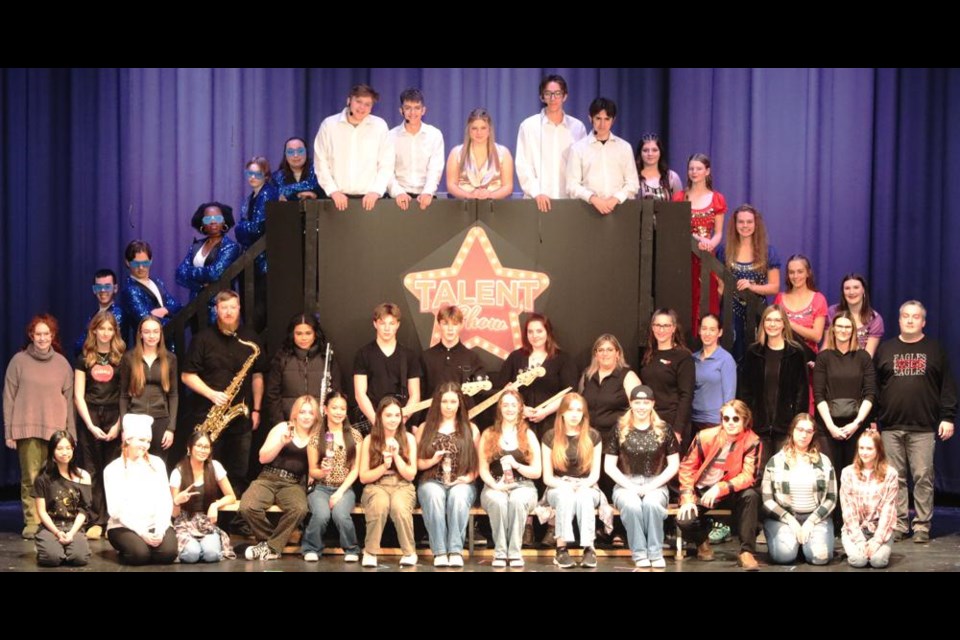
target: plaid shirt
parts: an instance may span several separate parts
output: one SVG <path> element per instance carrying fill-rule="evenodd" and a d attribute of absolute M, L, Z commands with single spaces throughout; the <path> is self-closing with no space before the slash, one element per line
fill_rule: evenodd
<path fill-rule="evenodd" d="M 769 460 L 765 468 L 762 480 L 763 507 L 776 518 L 787 523 L 793 515 L 793 498 L 790 485 L 791 469 L 785 452 L 780 451 Z M 825 519 L 835 508 L 837 499 L 837 485 L 835 471 L 828 457 L 820 453 L 818 462 L 812 464 L 816 479 L 816 489 L 817 507 L 810 517 L 815 524 Z"/>
<path fill-rule="evenodd" d="M 888 464 L 885 478 L 880 482 L 873 478 L 866 480 L 859 479 L 852 464 L 842 470 L 840 497 L 844 523 L 843 532 L 855 543 L 867 543 L 863 530 L 873 531 L 873 538 L 883 545 L 891 539 L 897 516 L 898 475 L 895 469 Z"/>

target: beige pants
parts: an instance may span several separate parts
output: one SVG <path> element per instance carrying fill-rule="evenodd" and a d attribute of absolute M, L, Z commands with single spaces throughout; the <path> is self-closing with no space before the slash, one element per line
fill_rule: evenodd
<path fill-rule="evenodd" d="M 40 526 L 40 521 L 37 513 L 35 500 L 32 496 L 33 487 L 37 476 L 42 469 L 46 461 L 48 453 L 48 441 L 38 438 L 24 438 L 16 441 L 18 455 L 21 472 L 21 497 L 25 526 Z"/>
<path fill-rule="evenodd" d="M 388 518 L 393 521 L 403 555 L 416 554 L 413 521 L 413 514 L 416 504 L 416 493 L 413 484 L 396 475 L 384 476 L 374 484 L 366 485 L 362 494 L 361 503 L 364 510 L 366 523 L 365 552 L 373 554 L 379 554 L 382 535 Z"/>

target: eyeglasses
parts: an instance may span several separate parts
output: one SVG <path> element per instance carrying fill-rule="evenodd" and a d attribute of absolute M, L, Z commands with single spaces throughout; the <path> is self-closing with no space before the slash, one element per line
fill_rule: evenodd
<path fill-rule="evenodd" d="M 149 268 L 152 264 L 152 258 L 147 260 L 138 261 L 134 260 L 129 262 L 130 266 L 135 269 L 144 268 Z"/>
<path fill-rule="evenodd" d="M 670 329 L 674 327 L 674 324 L 654 324 L 652 325 L 654 329 L 665 330 Z"/>
<path fill-rule="evenodd" d="M 544 99 L 555 99 L 562 98 L 564 95 L 563 91 L 545 91 L 542 95 Z"/>
<path fill-rule="evenodd" d="M 193 446 L 194 449 L 203 451 L 207 451 L 211 450 L 211 446 L 209 445 L 198 444 Z"/>
<path fill-rule="evenodd" d="M 92 290 L 94 294 L 97 294 L 111 292 L 114 290 L 115 285 L 111 284 L 92 284 Z"/>
<path fill-rule="evenodd" d="M 246 178 L 255 178 L 259 180 L 264 179 L 264 173 L 261 171 L 255 171 L 247 170 L 244 172 Z"/>
<path fill-rule="evenodd" d="M 224 224 L 224 216 L 220 215 L 212 215 L 210 216 L 203 216 L 202 223 L 206 225 L 216 223 Z"/>
<path fill-rule="evenodd" d="M 286 149 L 285 154 L 289 157 L 297 156 L 306 154 L 306 149 L 303 147 L 298 147 L 296 148 L 290 148 Z"/>
<path fill-rule="evenodd" d="M 597 353 L 615 353 L 616 349 L 612 347 L 601 347 L 596 350 Z"/>
<path fill-rule="evenodd" d="M 722 415 L 722 421 L 725 422 L 740 423 L 742 418 L 738 415 L 729 416 L 731 415 Z"/>
<path fill-rule="evenodd" d="M 804 428 L 800 427 L 796 427 L 794 432 L 799 432 L 804 434 L 811 435 L 815 433 L 815 430 L 813 429 Z"/>

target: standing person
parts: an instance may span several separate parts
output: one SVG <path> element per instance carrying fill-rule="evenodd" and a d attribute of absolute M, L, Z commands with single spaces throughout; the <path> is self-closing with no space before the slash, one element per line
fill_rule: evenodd
<path fill-rule="evenodd" d="M 621 513 L 634 563 L 637 568 L 664 569 L 663 546 L 664 535 L 663 522 L 666 517 L 669 498 L 667 484 L 679 471 L 679 446 L 671 428 L 656 414 L 653 390 L 646 385 L 639 385 L 631 390 L 630 408 L 621 416 L 618 431 L 604 446 L 604 470 L 618 485 L 614 488 L 614 503 Z"/>
<path fill-rule="evenodd" d="M 244 175 L 251 190 L 241 207 L 241 218 L 234 233 L 244 252 L 263 236 L 266 230 L 266 203 L 279 200 L 279 192 L 277 187 L 272 181 L 269 162 L 264 156 L 255 156 L 244 165 Z M 267 258 L 265 252 L 256 257 L 256 272 L 261 276 L 267 272 Z"/>
<path fill-rule="evenodd" d="M 591 133 L 572 145 L 566 168 L 567 192 L 570 198 L 581 199 L 591 204 L 602 215 L 608 215 L 628 199 L 635 198 L 639 190 L 639 180 L 631 144 L 611 132 L 617 113 L 617 105 L 613 100 L 599 96 L 590 105 L 589 112 L 592 129 Z"/>
<path fill-rule="evenodd" d="M 565 113 L 563 107 L 568 97 L 568 85 L 562 75 L 552 74 L 544 77 L 539 86 L 539 97 L 545 106 L 540 112 L 525 119 L 519 127 L 516 149 L 516 167 L 518 180 L 525 198 L 535 199 L 539 210 L 544 213 L 551 211 L 551 199 L 567 198 L 566 167 L 572 145 L 586 136 L 585 126 L 579 120 Z"/>
<path fill-rule="evenodd" d="M 284 154 L 278 169 L 273 175 L 273 182 L 278 189 L 280 201 L 299 201 L 312 200 L 325 197 L 325 193 L 319 185 L 315 172 L 314 165 L 307 152 L 306 141 L 299 137 L 291 137 L 284 142 Z"/>
<path fill-rule="evenodd" d="M 404 420 L 410 415 L 410 407 L 420 401 L 422 376 L 420 359 L 414 351 L 398 343 L 397 336 L 401 319 L 401 312 L 398 305 L 388 302 L 379 304 L 373 311 L 373 324 L 377 337 L 357 352 L 354 363 L 354 394 L 360 412 L 368 424 L 360 429 L 364 433 L 375 420 L 375 408 L 385 396 L 392 395 L 403 398 Z"/>
<path fill-rule="evenodd" d="M 344 562 L 353 563 L 358 562 L 360 549 L 351 514 L 356 504 L 356 497 L 353 486 L 359 475 L 359 453 L 363 438 L 358 430 L 352 427 L 347 419 L 347 397 L 342 392 L 334 391 L 327 396 L 325 409 L 319 428 L 311 438 L 307 451 L 310 477 L 314 480 L 314 490 L 307 495 L 311 516 L 304 532 L 301 551 L 305 562 L 318 561 L 323 549 L 323 536 L 329 523 L 333 520 L 339 532 L 340 544 L 344 554 Z"/>
<path fill-rule="evenodd" d="M 258 543 L 247 548 L 244 555 L 247 560 L 274 560 L 279 558 L 291 536 L 309 512 L 306 493 L 309 467 L 307 448 L 312 437 L 316 432 L 320 417 L 320 406 L 314 397 L 308 395 L 299 397 L 295 402 L 288 421 L 279 423 L 271 429 L 259 453 L 259 460 L 263 467 L 259 475 L 242 495 L 239 512 L 251 529 Z M 281 508 L 282 513 L 276 527 L 267 519 L 266 510 L 275 504 Z"/>
<path fill-rule="evenodd" d="M 841 295 L 840 302 L 829 307 L 827 313 L 827 323 L 831 324 L 834 316 L 843 311 L 849 311 L 855 320 L 856 332 L 859 348 L 866 350 L 873 358 L 884 335 L 884 324 L 882 316 L 871 306 L 867 282 L 864 276 L 856 273 L 850 273 L 843 276 L 841 283 Z"/>
<path fill-rule="evenodd" d="M 124 256 L 130 273 L 120 294 L 120 303 L 123 310 L 123 318 L 126 323 L 124 330 L 124 342 L 131 343 L 141 320 L 148 316 L 156 317 L 165 327 L 171 317 L 181 310 L 181 306 L 167 290 L 163 282 L 159 278 L 151 277 L 150 272 L 152 265 L 152 248 L 148 242 L 141 240 L 132 240 L 125 249 Z"/>
<path fill-rule="evenodd" d="M 749 571 L 758 570 L 759 564 L 755 558 L 760 495 L 754 488 L 762 446 L 760 440 L 752 430 L 751 411 L 742 400 L 732 400 L 721 407 L 721 426 L 704 429 L 698 433 L 681 463 L 679 474 L 681 499 L 677 522 L 684 536 L 697 544 L 697 558 L 702 561 L 714 561 L 714 554 L 708 539 L 710 524 L 704 513 L 711 509 L 733 509 L 740 542 L 738 565 Z"/>
<path fill-rule="evenodd" d="M 423 352 L 422 358 L 424 378 L 421 387 L 422 396 L 432 396 L 435 390 L 441 385 L 448 382 L 462 384 L 484 373 L 484 368 L 479 356 L 474 350 L 465 346 L 460 339 L 464 318 L 462 311 L 457 306 L 452 305 L 441 308 L 437 313 L 436 319 L 440 334 L 440 342 Z M 472 405 L 472 399 L 466 399 L 468 410 Z"/>
<path fill-rule="evenodd" d="M 495 568 L 511 567 L 522 568 L 525 563 L 520 553 L 527 517 L 537 504 L 537 492 L 533 482 L 541 476 L 542 470 L 540 445 L 534 432 L 523 417 L 523 399 L 516 390 L 507 389 L 500 398 L 494 424 L 483 432 L 479 446 L 479 473 L 484 483 L 481 495 L 481 504 L 489 516 L 494 544 L 494 558 L 491 565 Z"/>
<path fill-rule="evenodd" d="M 176 271 L 176 283 L 189 289 L 191 302 L 208 284 L 217 282 L 225 271 L 241 254 L 241 246 L 225 234 L 235 225 L 231 207 L 218 202 L 208 202 L 200 205 L 194 213 L 190 225 L 205 237 L 194 241 Z M 210 324 L 215 322 L 215 305 L 212 299 L 209 305 Z"/>
<path fill-rule="evenodd" d="M 794 339 L 783 308 L 777 304 L 766 307 L 762 315 L 756 342 L 748 348 L 744 362 L 743 373 L 739 379 L 738 398 L 744 401 L 751 410 L 753 429 L 763 445 L 759 468 L 763 468 L 772 454 L 781 449 L 787 437 L 789 425 L 796 414 L 805 411 L 808 404 L 806 353 L 802 345 Z"/>
<path fill-rule="evenodd" d="M 682 191 L 682 184 L 677 173 L 669 169 L 661 140 L 657 133 L 649 133 L 642 136 L 637 148 L 636 161 L 640 186 L 639 198 L 644 199 L 650 199 L 671 202 L 674 193 Z"/>
<path fill-rule="evenodd" d="M 806 561 L 815 565 L 827 565 L 833 557 L 834 541 L 834 526 L 830 516 L 836 506 L 837 486 L 835 470 L 829 458 L 820 452 L 815 439 L 816 428 L 812 416 L 800 412 L 792 421 L 786 442 L 781 450 L 771 457 L 764 469 L 762 480 L 762 493 L 764 507 L 768 515 L 763 524 L 771 560 L 778 564 L 793 564 L 801 550 Z"/>
<path fill-rule="evenodd" d="M 787 290 L 777 294 L 774 303 L 782 305 L 787 314 L 791 329 L 795 335 L 803 339 L 814 355 L 818 353 L 819 345 L 823 337 L 827 313 L 826 297 L 817 290 L 814 274 L 809 259 L 802 254 L 795 254 L 787 260 Z"/>
<path fill-rule="evenodd" d="M 214 456 L 225 466 L 232 486 L 240 493 L 248 484 L 247 478 L 254 431 L 260 426 L 263 394 L 263 376 L 265 360 L 258 336 L 251 328 L 240 325 L 240 305 L 238 293 L 229 290 L 220 292 L 216 297 L 217 323 L 201 331 L 192 341 L 182 369 L 181 380 L 193 393 L 188 424 L 192 426 L 203 424 L 213 407 L 225 408 L 243 402 L 249 407 L 250 417 L 241 415 L 231 422 L 215 441 Z M 254 352 L 250 343 L 257 345 L 260 354 L 251 362 Z M 233 397 L 226 393 L 232 386 L 234 393 Z"/>
<path fill-rule="evenodd" d="M 425 421 L 417 432 L 417 467 L 420 472 L 420 480 L 417 492 L 434 557 L 434 566 L 463 567 L 462 551 L 470 510 L 476 498 L 475 482 L 478 472 L 477 446 L 479 439 L 479 429 L 468 418 L 466 405 L 459 384 L 448 382 L 439 386 L 432 397 L 433 401 Z"/>
<path fill-rule="evenodd" d="M 412 484 L 417 472 L 417 440 L 407 431 L 403 423 L 401 403 L 393 396 L 386 396 L 379 402 L 370 434 L 364 438 L 361 449 L 359 478 L 365 485 L 361 499 L 366 520 L 366 535 L 362 563 L 362 567 L 377 567 L 382 535 L 388 517 L 393 522 L 402 552 L 400 566 L 415 566 L 418 560 L 413 531 L 413 513 L 416 503 L 416 493 Z"/>
<path fill-rule="evenodd" d="M 176 430 L 176 421 L 179 404 L 177 377 L 177 357 L 166 349 L 162 326 L 156 318 L 148 316 L 141 321 L 137 330 L 133 349 L 127 352 L 121 362 L 119 411 L 121 420 L 128 413 L 149 415 L 153 420 L 150 454 L 160 459 L 166 465 L 168 451 L 173 444 Z"/>
<path fill-rule="evenodd" d="M 720 407 L 725 403 L 735 398 L 737 381 L 736 364 L 731 354 L 719 345 L 719 340 L 723 334 L 719 317 L 713 314 L 706 314 L 701 320 L 699 334 L 702 346 L 700 350 L 693 353 L 695 368 L 695 384 L 691 412 L 692 431 L 696 433 L 706 427 L 720 425 Z"/>
<path fill-rule="evenodd" d="M 441 130 L 421 120 L 427 111 L 423 94 L 419 89 L 409 88 L 400 94 L 400 112 L 405 122 L 389 131 L 389 140 L 395 151 L 394 172 L 388 186 L 388 192 L 402 210 L 407 211 L 411 202 L 415 198 L 421 210 L 427 210 L 435 196 L 444 170 L 444 140 Z"/>
<path fill-rule="evenodd" d="M 23 349 L 12 357 L 6 371 L 3 398 L 5 440 L 7 447 L 17 450 L 21 474 L 21 500 L 25 525 L 21 535 L 25 539 L 33 539 L 39 530 L 40 522 L 32 492 L 36 478 L 48 456 L 47 443 L 54 432 L 66 429 L 71 434 L 75 433 L 73 403 L 74 374 L 68 362 L 61 354 L 58 323 L 52 315 L 40 314 L 33 317 L 26 327 L 27 342 Z"/>
<path fill-rule="evenodd" d="M 104 481 L 110 517 L 107 530 L 108 541 L 118 551 L 120 563 L 129 565 L 172 564 L 178 556 L 177 538 L 171 524 L 173 500 L 169 489 L 165 466 L 160 459 L 148 453 L 152 436 L 152 419 L 149 415 L 127 414 L 122 419 L 123 446 L 121 456 L 108 465 L 104 472 Z"/>
<path fill-rule="evenodd" d="M 945 441 L 952 437 L 957 409 L 957 392 L 946 351 L 940 342 L 925 335 L 926 309 L 918 300 L 910 300 L 901 305 L 899 315 L 900 335 L 880 344 L 875 360 L 879 407 L 879 419 L 884 446 L 891 465 L 899 475 L 898 515 L 894 539 L 899 541 L 909 534 L 907 477 L 908 469 L 913 479 L 915 516 L 912 522 L 914 543 L 927 543 L 929 539 L 934 502 L 934 453 L 936 436 Z"/>
<path fill-rule="evenodd" d="M 592 350 L 593 356 L 590 364 L 581 376 L 579 388 L 590 410 L 590 423 L 601 435 L 605 442 L 616 433 L 620 419 L 630 406 L 629 393 L 641 383 L 636 373 L 632 371 L 625 359 L 622 346 L 617 338 L 611 334 L 602 334 L 595 342 Z"/>
<path fill-rule="evenodd" d="M 601 495 L 597 483 L 600 477 L 602 444 L 600 433 L 591 427 L 586 403 L 578 393 L 568 393 L 562 398 L 553 429 L 544 435 L 542 442 L 543 481 L 547 488 L 546 499 L 555 512 L 556 532 L 556 554 L 553 563 L 565 570 L 575 565 L 566 547 L 576 539 L 573 527 L 574 518 L 578 521 L 580 543 L 583 553 L 580 564 L 587 568 L 595 568 L 597 563 L 594 546 L 596 522 L 595 510 L 599 504 Z"/>
<path fill-rule="evenodd" d="M 118 290 L 118 282 L 116 273 L 110 268 L 102 268 L 95 272 L 92 288 L 93 294 L 98 302 L 98 308 L 88 319 L 84 330 L 74 343 L 74 356 L 79 355 L 87 336 L 86 328 L 94 315 L 102 311 L 108 311 L 114 314 L 118 327 L 125 328 L 122 308 L 116 298 Z M 122 331 L 119 335 L 123 338 Z"/>
<path fill-rule="evenodd" d="M 505 147 L 496 143 L 494 125 L 491 114 L 484 108 L 475 108 L 468 116 L 465 128 L 463 144 L 453 148 L 447 159 L 446 172 L 447 190 L 452 197 L 464 199 L 508 199 L 513 193 L 513 160 L 509 150 Z"/>
<path fill-rule="evenodd" d="M 889 462 L 885 453 L 882 436 L 876 430 L 869 430 L 862 433 L 857 440 L 858 452 L 852 464 L 844 468 L 841 475 L 840 499 L 844 522 L 841 538 L 850 566 L 883 568 L 889 564 L 897 521 L 898 483 L 898 474 Z"/>
<path fill-rule="evenodd" d="M 736 281 L 736 291 L 732 292 L 734 317 L 734 348 L 732 354 L 739 367 L 743 360 L 746 348 L 755 337 L 746 333 L 747 304 L 745 291 L 764 297 L 778 294 L 780 286 L 780 257 L 775 247 L 769 243 L 767 227 L 760 211 L 751 205 L 745 204 L 735 209 L 728 223 L 726 234 L 726 242 L 719 245 L 716 256 L 732 273 Z M 723 284 L 721 280 L 718 284 L 722 294 Z"/>
<path fill-rule="evenodd" d="M 236 503 L 236 497 L 222 465 L 212 458 L 212 444 L 206 432 L 193 432 L 188 438 L 185 456 L 170 475 L 170 489 L 173 500 L 174 529 L 177 536 L 180 562 L 190 564 L 200 562 L 218 562 L 224 558 L 236 558 L 228 535 L 217 526 L 219 508 Z"/>
<path fill-rule="evenodd" d="M 657 414 L 665 422 L 671 426 L 681 446 L 681 450 L 685 450 L 690 441 L 692 403 L 696 377 L 696 367 L 692 355 L 686 346 L 676 312 L 671 309 L 657 309 L 651 319 L 646 348 L 639 373 L 640 379 L 654 390 Z"/>
<path fill-rule="evenodd" d="M 126 347 L 120 335 L 120 328 L 114 314 L 109 311 L 102 311 L 94 315 L 89 324 L 82 350 L 75 364 L 74 399 L 78 417 L 85 428 L 78 429 L 79 453 L 91 476 L 92 490 L 87 536 L 92 539 L 100 538 L 108 519 L 102 475 L 105 466 L 119 455 L 120 445 L 120 366 Z"/>
<path fill-rule="evenodd" d="M 33 490 L 37 513 L 42 525 L 35 537 L 38 566 L 56 567 L 62 564 L 82 566 L 87 564 L 91 555 L 87 540 L 83 533 L 83 527 L 88 520 L 91 500 L 91 479 L 88 473 L 78 467 L 75 459 L 76 441 L 68 431 L 61 430 L 54 433 L 48 444 L 48 458 L 44 470 L 37 476 Z"/>
<path fill-rule="evenodd" d="M 390 180 L 394 176 L 395 154 L 388 134 L 389 130 L 385 120 L 370 113 L 380 96 L 372 87 L 365 84 L 357 84 L 352 87 L 346 99 L 346 106 L 342 111 L 328 117 L 322 123 L 314 140 L 314 164 L 319 184 L 334 203 L 336 208 L 341 211 L 346 210 L 349 197 L 362 198 L 362 207 L 369 212 L 386 191 Z"/>

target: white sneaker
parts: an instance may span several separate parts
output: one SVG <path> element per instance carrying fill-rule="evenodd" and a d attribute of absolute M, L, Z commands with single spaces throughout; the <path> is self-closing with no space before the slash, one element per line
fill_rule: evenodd
<path fill-rule="evenodd" d="M 345 553 L 344 558 L 344 562 L 349 563 L 355 563 L 359 561 L 359 555 L 356 553 Z"/>
<path fill-rule="evenodd" d="M 372 567 L 374 568 L 378 566 L 377 556 L 373 554 L 370 554 L 364 551 L 363 555 L 363 559 L 361 565 L 364 567 Z"/>
<path fill-rule="evenodd" d="M 525 565 L 525 561 L 521 558 L 513 558 L 509 560 L 509 566 L 512 568 L 523 568 Z"/>
<path fill-rule="evenodd" d="M 492 567 L 497 568 L 503 568 L 507 566 L 507 560 L 503 558 L 495 558 L 492 562 Z"/>
<path fill-rule="evenodd" d="M 245 551 L 244 555 L 247 560 L 277 560 L 281 555 L 272 550 L 266 542 L 262 542 L 258 544 L 248 547 Z"/>
<path fill-rule="evenodd" d="M 418 557 L 416 553 L 411 554 L 402 556 L 399 562 L 400 566 L 415 566 L 418 561 Z"/>
<path fill-rule="evenodd" d="M 315 552 L 308 552 L 303 555 L 303 560 L 306 562 L 317 562 L 319 559 L 319 555 Z"/>
<path fill-rule="evenodd" d="M 661 557 L 661 558 L 651 561 L 651 567 L 656 570 L 663 570 L 666 568 L 666 564 L 665 559 Z"/>
<path fill-rule="evenodd" d="M 464 560 L 461 554 L 451 554 L 449 557 L 449 566 L 454 567 L 462 568 L 464 565 Z"/>
<path fill-rule="evenodd" d="M 635 561 L 635 567 L 642 569 L 649 569 L 652 565 L 650 560 L 646 558 Z"/>
<path fill-rule="evenodd" d="M 448 556 L 444 554 L 445 555 L 438 555 L 434 558 L 433 567 L 449 567 L 450 563 L 448 559 Z"/>

